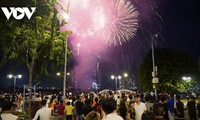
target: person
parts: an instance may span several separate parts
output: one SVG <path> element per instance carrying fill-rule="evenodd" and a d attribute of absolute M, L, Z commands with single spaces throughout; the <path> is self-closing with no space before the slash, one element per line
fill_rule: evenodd
<path fill-rule="evenodd" d="M 100 114 L 101 109 L 99 101 L 100 100 L 96 97 L 94 101 L 93 106 L 97 112 L 98 111 Z"/>
<path fill-rule="evenodd" d="M 164 112 L 163 116 L 165 120 L 169 120 L 169 116 L 168 111 L 169 111 L 169 107 L 166 101 L 166 97 L 167 96 L 163 95 L 161 97 L 160 95 L 160 100 L 163 107 Z"/>
<path fill-rule="evenodd" d="M 79 120 L 83 120 L 82 113 L 83 115 L 83 113 L 82 109 L 84 105 L 83 101 L 82 96 L 77 96 L 77 100 L 75 104 L 75 108 L 77 113 L 77 115 L 76 119 Z"/>
<path fill-rule="evenodd" d="M 38 93 L 35 97 L 35 101 L 37 101 L 41 102 L 42 99 Z"/>
<path fill-rule="evenodd" d="M 197 119 L 196 116 L 196 105 L 195 98 L 192 94 L 190 98 L 190 99 L 187 103 L 187 107 L 190 120 L 196 120 Z"/>
<path fill-rule="evenodd" d="M 18 112 L 18 108 L 17 104 L 13 104 L 12 109 L 13 112 Z"/>
<path fill-rule="evenodd" d="M 124 119 L 126 119 L 127 109 L 125 102 L 125 100 L 121 100 L 118 110 L 120 116 Z"/>
<path fill-rule="evenodd" d="M 134 109 L 135 105 L 135 101 L 130 101 L 127 114 L 126 119 L 129 120 L 134 120 L 135 118 L 135 110 Z"/>
<path fill-rule="evenodd" d="M 31 118 L 35 118 L 34 117 L 36 113 L 40 108 L 41 106 L 41 102 L 37 101 L 34 101 L 31 109 Z"/>
<path fill-rule="evenodd" d="M 105 114 L 102 119 L 103 120 L 123 120 L 123 118 L 121 116 L 117 115 L 116 111 L 117 107 L 117 102 L 112 98 L 105 98 L 107 99 L 102 99 L 101 101 L 101 105 L 102 109 Z"/>
<path fill-rule="evenodd" d="M 135 119 L 137 120 L 141 120 L 141 117 L 143 113 L 147 110 L 145 105 L 142 101 L 141 103 L 140 96 L 141 95 L 136 95 L 134 96 L 135 100 Z"/>
<path fill-rule="evenodd" d="M 117 96 L 117 99 L 116 99 L 118 107 L 120 104 L 120 100 L 121 102 L 120 97 L 121 96 Z"/>
<path fill-rule="evenodd" d="M 169 120 L 175 120 L 175 116 L 174 105 L 174 100 L 175 102 L 174 98 L 174 94 L 172 93 L 171 92 L 170 97 L 167 102 L 167 103 L 169 107 Z"/>
<path fill-rule="evenodd" d="M 146 95 L 145 98 L 145 103 L 147 110 L 148 111 L 152 111 L 153 109 L 153 103 L 151 101 L 151 95 Z"/>
<path fill-rule="evenodd" d="M 90 113 L 89 112 L 85 118 L 85 120 L 101 120 L 100 114 L 98 112 L 92 111 Z"/>
<path fill-rule="evenodd" d="M 54 97 L 53 95 L 52 98 L 50 100 L 49 107 L 52 111 L 51 115 L 52 114 L 53 115 L 55 111 L 56 99 L 55 95 Z"/>
<path fill-rule="evenodd" d="M 41 102 L 42 108 L 39 109 L 36 113 L 33 119 L 31 120 L 39 120 L 37 119 L 44 120 L 50 120 L 51 116 L 51 109 L 46 107 L 46 103 L 47 101 L 46 100 L 42 100 Z"/>
<path fill-rule="evenodd" d="M 88 113 L 94 110 L 94 109 L 91 104 L 91 100 L 90 99 L 86 99 L 85 101 L 85 105 L 82 107 L 83 115 L 84 119 Z"/>
<path fill-rule="evenodd" d="M 153 112 L 147 111 L 146 112 L 142 114 L 141 119 L 144 120 L 156 120 L 155 114 Z"/>
<path fill-rule="evenodd" d="M 65 118 L 65 114 L 64 113 L 65 107 L 63 103 L 63 100 L 60 100 L 60 102 L 57 106 L 57 108 L 58 112 L 57 110 L 58 119 L 60 120 L 64 120 Z"/>
<path fill-rule="evenodd" d="M 198 101 L 197 105 L 198 115 L 199 120 L 200 118 L 200 96 L 198 96 Z"/>
<path fill-rule="evenodd" d="M 67 101 L 65 108 L 65 110 L 66 120 L 72 120 L 72 112 L 74 108 L 70 103 L 70 101 Z"/>
<path fill-rule="evenodd" d="M 176 120 L 184 120 L 184 106 L 183 102 L 180 101 L 180 95 L 177 95 L 175 96 L 176 102 L 174 106 L 175 110 Z"/>
<path fill-rule="evenodd" d="M 164 115 L 163 117 L 164 111 L 162 104 L 158 103 L 155 103 L 153 106 L 153 113 L 155 114 L 156 120 L 164 120 Z"/>
<path fill-rule="evenodd" d="M 19 120 L 21 119 L 17 116 L 12 114 L 13 111 L 12 110 L 13 103 L 9 101 L 6 101 L 2 103 L 2 111 L 3 111 L 1 115 L 1 119 L 4 120 Z"/>
<path fill-rule="evenodd" d="M 23 97 L 21 93 L 18 95 L 18 98 L 17 103 L 19 109 L 21 106 L 21 104 Z"/>

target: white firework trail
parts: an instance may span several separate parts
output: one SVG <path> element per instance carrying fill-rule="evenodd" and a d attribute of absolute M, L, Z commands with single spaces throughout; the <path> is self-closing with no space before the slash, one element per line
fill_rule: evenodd
<path fill-rule="evenodd" d="M 101 31 L 99 31 L 98 35 L 107 43 L 111 45 L 122 45 L 122 43 L 128 42 L 130 39 L 134 37 L 137 31 L 138 27 L 138 17 L 139 13 L 130 1 L 126 0 L 100 0 L 103 11 L 102 13 L 105 18 L 102 18 L 105 20 L 104 23 L 105 24 Z M 102 20 L 100 19 L 100 21 L 104 21 Z"/>

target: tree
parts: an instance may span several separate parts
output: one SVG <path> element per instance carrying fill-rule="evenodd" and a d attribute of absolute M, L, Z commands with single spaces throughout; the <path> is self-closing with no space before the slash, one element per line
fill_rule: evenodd
<path fill-rule="evenodd" d="M 0 23 L 1 37 L 0 39 L 1 43 L 0 45 L 2 56 L 0 67 L 2 67 L 8 61 L 15 64 L 22 63 L 26 63 L 29 73 L 29 88 L 33 87 L 32 86 L 32 80 L 34 71 L 34 67 L 38 77 L 49 74 L 49 64 L 52 70 L 63 66 L 64 62 L 64 53 L 66 37 L 72 32 L 68 31 L 61 33 L 59 29 L 60 26 L 56 9 L 54 8 L 54 4 L 55 0 L 31 0 L 27 1 L 22 4 L 22 1 L 15 1 L 15 2 L 8 0 L 7 2 L 3 1 L 1 5 L 23 6 L 28 6 L 26 7 L 35 6 L 37 11 L 32 15 L 31 21 L 25 18 L 19 21 L 12 18 L 9 20 L 1 19 Z M 31 100 L 31 89 L 29 95 L 29 100 Z M 29 111 L 31 106 L 30 101 L 29 103 Z M 67 50 L 70 52 L 67 54 L 72 54 L 70 50 Z"/>
<path fill-rule="evenodd" d="M 163 91 L 177 90 L 182 91 L 186 89 L 185 83 L 182 79 L 183 76 L 188 76 L 192 77 L 194 82 L 193 83 L 197 82 L 199 77 L 198 74 L 199 74 L 198 65 L 198 60 L 186 53 L 178 50 L 166 48 L 156 48 L 155 51 L 155 63 L 158 68 L 158 78 L 159 76 L 158 90 Z M 153 89 L 152 84 L 152 59 L 151 52 L 150 50 L 144 59 L 143 63 L 140 65 L 139 74 L 139 79 L 143 90 L 151 90 Z"/>

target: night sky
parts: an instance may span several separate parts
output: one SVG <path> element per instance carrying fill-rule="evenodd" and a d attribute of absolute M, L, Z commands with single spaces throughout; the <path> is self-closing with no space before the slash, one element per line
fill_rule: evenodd
<path fill-rule="evenodd" d="M 182 1 L 176 0 L 166 0 L 166 3 L 162 4 L 162 8 L 163 6 L 164 8 L 162 17 L 164 22 L 165 35 L 164 33 L 165 41 L 163 42 L 159 42 L 161 43 L 160 46 L 165 47 L 170 47 L 178 49 L 183 50 L 192 54 L 198 57 L 199 55 L 200 57 L 200 9 L 199 5 L 200 5 L 198 0 L 180 0 Z"/>
<path fill-rule="evenodd" d="M 163 34 L 164 39 L 158 41 L 158 47 L 166 47 L 179 49 L 187 52 L 195 56 L 196 57 L 200 57 L 200 7 L 198 0 L 156 0 L 159 1 L 158 7 L 160 10 L 160 14 L 162 18 L 163 22 L 163 31 L 162 36 Z M 6 87 L 11 86 L 13 85 L 13 81 L 6 78 L 6 76 L 9 71 L 8 65 L 6 66 L 0 70 L 0 83 L 2 83 L 0 87 Z M 23 78 L 22 79 L 17 81 L 17 86 L 21 87 L 24 84 L 28 84 L 28 79 L 27 70 L 26 66 L 22 65 L 21 65 L 16 68 L 17 72 L 23 74 Z M 58 83 L 62 85 L 62 81 L 58 82 Z M 58 78 L 58 80 L 60 79 L 62 78 Z M 146 55 L 141 55 L 144 56 Z"/>

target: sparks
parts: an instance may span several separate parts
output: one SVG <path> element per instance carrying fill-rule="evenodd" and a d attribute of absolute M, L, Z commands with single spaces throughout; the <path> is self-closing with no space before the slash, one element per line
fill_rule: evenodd
<path fill-rule="evenodd" d="M 94 36 L 98 39 L 104 41 L 108 44 L 113 45 L 120 45 L 125 42 L 127 42 L 132 38 L 135 36 L 138 26 L 138 17 L 139 13 L 130 1 L 126 0 L 84 0 L 80 2 L 80 0 L 72 0 L 70 3 L 68 15 L 66 18 L 66 16 L 62 17 L 65 18 L 69 19 L 68 23 L 69 29 L 71 29 L 76 35 L 81 37 Z M 64 7 L 64 8 L 68 6 L 60 1 Z"/>
<path fill-rule="evenodd" d="M 138 12 L 131 2 L 126 0 L 108 0 L 110 1 L 105 0 L 101 0 L 102 9 L 103 7 L 104 9 L 105 23 L 104 27 L 105 26 L 99 33 L 99 34 L 106 43 L 113 45 L 120 45 L 125 42 L 127 42 L 132 38 L 135 36 L 138 26 L 138 17 L 139 13 Z"/>

